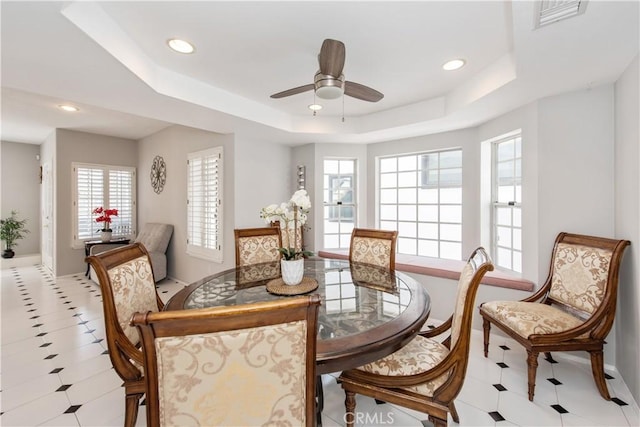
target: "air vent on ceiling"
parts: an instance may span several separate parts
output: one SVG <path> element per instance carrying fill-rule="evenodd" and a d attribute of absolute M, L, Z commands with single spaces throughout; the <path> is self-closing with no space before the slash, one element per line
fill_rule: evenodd
<path fill-rule="evenodd" d="M 535 28 L 537 28 L 557 22 L 561 20 L 567 19 L 578 15 L 584 13 L 587 4 L 587 0 L 540 0 L 536 2 L 536 11 L 534 21 Z"/>

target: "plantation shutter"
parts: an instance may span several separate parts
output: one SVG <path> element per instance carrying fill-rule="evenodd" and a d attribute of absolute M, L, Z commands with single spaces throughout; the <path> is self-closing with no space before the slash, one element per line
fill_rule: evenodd
<path fill-rule="evenodd" d="M 188 159 L 188 183 L 187 196 L 188 232 L 187 253 L 205 259 L 222 263 L 222 146 L 211 149 L 189 154 Z"/>
<path fill-rule="evenodd" d="M 134 208 L 132 190 L 135 176 L 133 170 L 109 170 L 109 208 L 118 210 L 118 215 L 113 218 L 111 227 L 113 231 L 113 236 L 126 236 L 133 233 L 133 212 Z"/>
<path fill-rule="evenodd" d="M 74 175 L 74 220 L 73 247 L 77 248 L 82 247 L 84 241 L 99 238 L 98 230 L 103 226 L 96 222 L 97 215 L 93 214 L 93 210 L 99 207 L 106 209 L 118 209 L 118 216 L 112 216 L 111 228 L 113 232 L 113 237 L 125 237 L 131 239 L 135 238 L 135 223 L 136 219 L 135 204 L 136 193 L 135 168 L 125 167 L 74 163 L 72 166 Z"/>
<path fill-rule="evenodd" d="M 92 212 L 95 207 L 104 206 L 105 202 L 104 197 L 104 169 L 100 168 L 93 168 L 77 166 L 76 171 L 77 199 L 76 203 L 77 227 L 76 240 L 82 240 L 95 238 L 96 230 L 101 227 L 95 221 L 95 216 Z"/>

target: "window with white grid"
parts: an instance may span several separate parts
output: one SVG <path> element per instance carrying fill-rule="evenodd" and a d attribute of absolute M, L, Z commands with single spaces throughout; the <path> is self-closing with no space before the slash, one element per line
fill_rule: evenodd
<path fill-rule="evenodd" d="M 521 134 L 517 134 L 493 142 L 493 159 L 492 176 L 493 180 L 492 193 L 493 206 L 492 219 L 492 255 L 497 266 L 518 272 L 522 272 L 522 213 L 521 205 L 522 199 L 522 161 Z"/>
<path fill-rule="evenodd" d="M 112 216 L 111 228 L 113 237 L 125 237 L 131 239 L 135 237 L 135 207 L 136 199 L 135 168 L 129 167 L 74 163 L 72 165 L 74 180 L 74 207 L 73 211 L 74 231 L 73 239 L 74 247 L 80 247 L 82 242 L 98 238 L 102 224 L 95 221 L 98 216 L 92 211 L 100 206 L 106 209 L 118 209 L 118 216 Z"/>
<path fill-rule="evenodd" d="M 197 257 L 218 262 L 223 262 L 222 253 L 222 214 L 223 210 L 222 199 L 222 181 L 223 173 L 222 169 L 223 155 L 222 146 L 210 149 L 188 154 L 188 177 L 187 200 L 188 230 L 187 253 Z"/>
<path fill-rule="evenodd" d="M 323 218 L 324 248 L 348 248 L 350 244 L 351 233 L 354 227 L 356 215 L 356 159 L 325 159 L 323 166 L 323 191 L 324 203 Z"/>
<path fill-rule="evenodd" d="M 378 219 L 379 229 L 398 230 L 397 253 L 460 260 L 462 255 L 462 149 L 449 150 L 379 158 L 378 167 Z"/>

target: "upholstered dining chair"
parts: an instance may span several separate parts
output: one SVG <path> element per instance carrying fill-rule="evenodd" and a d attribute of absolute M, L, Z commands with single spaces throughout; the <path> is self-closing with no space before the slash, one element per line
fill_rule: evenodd
<path fill-rule="evenodd" d="M 352 231 L 349 253 L 349 261 L 374 265 L 392 270 L 395 270 L 395 256 L 397 235 L 397 231 L 355 228 Z"/>
<path fill-rule="evenodd" d="M 139 328 L 142 339 L 147 389 L 147 426 L 199 425 L 204 426 L 258 426 L 262 425 L 315 426 L 315 404 L 317 318 L 320 296 L 310 295 L 242 305 L 190 310 L 138 313 L 132 317 L 132 324 Z"/>
<path fill-rule="evenodd" d="M 258 228 L 234 229 L 235 241 L 236 267 L 280 260 L 280 254 L 279 249 L 282 245 L 282 242 L 279 228 L 273 227 L 262 227 Z"/>
<path fill-rule="evenodd" d="M 164 305 L 156 291 L 151 260 L 147 251 L 141 242 L 128 245 L 87 257 L 86 262 L 91 263 L 101 288 L 107 344 L 109 355 L 114 369 L 124 382 L 125 396 L 125 426 L 130 427 L 136 424 L 139 402 L 145 393 L 144 377 L 142 368 L 143 362 L 138 331 L 129 323 L 134 312 L 161 311 Z"/>
<path fill-rule="evenodd" d="M 493 270 L 493 265 L 485 250 L 481 247 L 473 252 L 462 271 L 460 277 L 452 316 L 441 325 L 431 330 L 421 332 L 405 346 L 390 355 L 378 360 L 351 370 L 343 371 L 338 380 L 346 394 L 346 426 L 353 427 L 356 402 L 355 397 L 356 393 L 426 413 L 435 427 L 446 426 L 449 413 L 455 422 L 460 422 L 454 401 L 463 386 L 468 362 L 472 316 L 474 309 L 475 296 L 481 280 L 486 272 Z M 441 342 L 433 338 L 444 334 L 448 335 Z"/>
<path fill-rule="evenodd" d="M 604 399 L 610 400 L 604 374 L 603 347 L 615 317 L 619 269 L 623 252 L 631 242 L 562 232 L 557 236 L 553 249 L 548 277 L 540 289 L 533 295 L 520 301 L 492 301 L 481 304 L 479 310 L 483 319 L 484 341 L 484 356 L 488 356 L 489 339 L 491 324 L 495 325 L 523 346 L 527 352 L 528 378 L 528 397 L 531 402 L 534 396 L 538 354 L 543 351 L 548 360 L 553 362 L 550 351 L 571 351 L 582 350 L 590 353 L 592 372 L 597 388 Z"/>

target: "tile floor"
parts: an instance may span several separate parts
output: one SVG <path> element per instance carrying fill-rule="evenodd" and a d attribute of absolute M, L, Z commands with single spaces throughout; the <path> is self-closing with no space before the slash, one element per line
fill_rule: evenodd
<path fill-rule="evenodd" d="M 124 394 L 107 354 L 99 288 L 81 274 L 57 278 L 51 276 L 40 266 L 4 268 L 0 284 L 2 304 L 0 396 L 0 426 L 121 426 L 124 419 Z M 535 402 L 528 402 L 526 392 L 525 352 L 507 339 L 493 335 L 489 358 L 482 357 L 481 333 L 474 331 L 471 356 L 465 384 L 456 402 L 462 426 L 640 426 L 640 418 L 637 405 L 618 373 L 610 372 L 608 385 L 614 399 L 610 403 L 600 398 L 592 379 L 589 365 L 555 354 L 558 363 L 552 364 L 540 357 Z M 357 396 L 358 426 L 392 426 L 421 427 L 429 425 L 424 414 Z M 343 426 L 344 395 L 333 374 L 323 377 L 325 395 L 323 426 Z M 165 301 L 183 286 L 168 279 L 159 284 L 160 294 Z M 145 407 L 141 405 L 137 425 L 145 426 Z"/>

